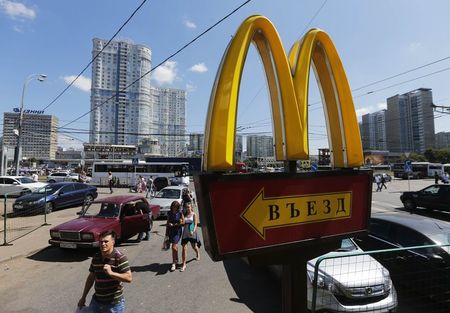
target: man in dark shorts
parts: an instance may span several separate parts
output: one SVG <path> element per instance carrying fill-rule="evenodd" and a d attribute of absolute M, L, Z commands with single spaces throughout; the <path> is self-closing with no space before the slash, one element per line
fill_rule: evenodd
<path fill-rule="evenodd" d="M 130 283 L 132 279 L 131 269 L 128 263 L 128 258 L 121 252 L 114 248 L 116 234 L 113 230 L 103 232 L 100 236 L 100 251 L 93 256 L 89 270 L 90 272 L 86 280 L 82 296 L 78 303 L 80 309 L 85 306 L 86 301 L 86 297 L 93 285 L 94 285 L 95 292 L 89 305 L 89 312 L 98 313 L 116 312 L 121 313 L 125 313 L 125 301 L 123 295 L 123 287 L 122 282 Z"/>

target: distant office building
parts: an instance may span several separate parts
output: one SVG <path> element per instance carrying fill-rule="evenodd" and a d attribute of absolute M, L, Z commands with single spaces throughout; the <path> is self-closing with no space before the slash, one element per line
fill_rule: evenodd
<path fill-rule="evenodd" d="M 153 123 L 151 130 L 154 135 L 154 137 L 158 139 L 161 149 L 161 154 L 166 156 L 175 157 L 187 154 L 187 148 L 188 138 L 186 138 L 186 90 L 167 88 L 151 88 L 153 107 L 153 113 L 152 117 Z"/>
<path fill-rule="evenodd" d="M 34 158 L 40 160 L 51 160 L 55 159 L 57 148 L 57 134 L 56 129 L 58 126 L 58 120 L 55 116 L 49 115 L 24 113 L 22 123 L 21 143 L 22 151 L 22 158 Z M 14 131 L 18 129 L 18 126 L 20 113 L 5 112 L 3 122 L 3 144 L 8 147 L 14 149 L 17 144 L 17 136 Z"/>
<path fill-rule="evenodd" d="M 150 89 L 150 75 L 139 78 L 151 70 L 151 49 L 142 45 L 137 45 L 125 40 L 119 41 L 112 41 L 92 63 L 91 104 L 90 129 L 91 130 L 90 143 L 97 144 L 136 145 L 150 133 L 150 116 L 153 116 Z M 94 38 L 92 54 L 93 59 L 106 45 L 107 40 Z M 136 80 L 137 82 L 131 85 Z"/>
<path fill-rule="evenodd" d="M 450 132 L 440 132 L 435 135 L 435 148 L 438 149 L 446 149 L 450 148 Z"/>
<path fill-rule="evenodd" d="M 386 110 L 381 110 L 376 112 L 366 114 L 362 116 L 361 131 L 361 136 L 363 148 L 365 150 L 387 150 L 386 133 Z"/>
<path fill-rule="evenodd" d="M 247 157 L 274 157 L 274 149 L 273 136 L 248 135 L 247 138 Z"/>
<path fill-rule="evenodd" d="M 202 155 L 203 151 L 204 139 L 204 134 L 202 133 L 192 133 L 190 134 L 189 135 L 189 152 L 190 150 L 191 154 L 198 155 Z"/>
<path fill-rule="evenodd" d="M 386 124 L 387 149 L 391 152 L 412 152 L 423 153 L 426 149 L 433 148 L 435 144 L 435 135 L 434 118 L 432 104 L 432 93 L 431 89 L 425 88 L 421 88 L 401 95 L 396 95 L 387 99 Z"/>
<path fill-rule="evenodd" d="M 241 135 L 236 135 L 235 142 L 235 161 L 238 161 L 243 160 L 243 155 L 242 157 L 243 149 L 243 136 Z"/>

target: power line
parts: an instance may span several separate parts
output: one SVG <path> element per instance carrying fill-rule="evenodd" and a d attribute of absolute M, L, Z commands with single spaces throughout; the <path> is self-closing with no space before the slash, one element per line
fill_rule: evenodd
<path fill-rule="evenodd" d="M 144 77 L 149 74 L 169 60 L 181 52 L 200 38 L 232 15 L 245 5 L 252 1 L 251 0 L 247 0 L 222 18 L 197 36 L 193 39 L 184 45 L 175 52 L 170 55 L 153 68 L 145 73 L 128 85 L 121 89 L 110 97 L 104 101 L 97 105 L 95 107 L 79 117 L 66 124 L 61 127 L 67 126 L 77 121 L 103 105 L 115 97 L 120 93 L 126 90 Z"/>
<path fill-rule="evenodd" d="M 148 0 L 143 0 L 142 2 L 133 12 L 128 18 L 120 27 L 115 33 L 109 40 L 107 43 L 83 69 L 70 83 L 67 87 L 54 98 L 43 110 L 44 111 L 48 108 L 60 98 L 74 83 L 89 67 L 112 41 L 118 34 L 128 23 L 140 9 L 147 1 Z"/>

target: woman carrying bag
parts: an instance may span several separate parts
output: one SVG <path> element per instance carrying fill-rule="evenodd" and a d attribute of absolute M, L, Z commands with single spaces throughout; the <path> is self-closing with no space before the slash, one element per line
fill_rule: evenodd
<path fill-rule="evenodd" d="M 190 242 L 192 247 L 196 253 L 196 260 L 200 259 L 198 243 L 197 228 L 198 219 L 197 216 L 193 211 L 192 204 L 187 202 L 186 207 L 186 214 L 184 217 L 184 226 L 182 236 L 182 266 L 180 270 L 181 272 L 185 271 L 186 267 L 187 249 L 187 243 Z"/>
<path fill-rule="evenodd" d="M 182 225 L 184 224 L 184 220 L 183 215 L 180 209 L 180 205 L 178 201 L 172 201 L 168 215 L 166 229 L 166 235 L 171 245 L 172 255 L 172 265 L 170 271 L 175 271 L 178 260 L 178 250 L 177 245 L 181 237 L 182 233 Z"/>

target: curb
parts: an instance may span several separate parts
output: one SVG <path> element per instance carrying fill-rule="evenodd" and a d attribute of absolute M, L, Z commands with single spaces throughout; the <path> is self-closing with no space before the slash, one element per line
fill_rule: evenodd
<path fill-rule="evenodd" d="M 0 264 L 17 259 L 23 257 L 27 257 L 31 255 L 41 251 L 47 248 L 49 246 L 46 246 L 42 248 L 38 248 L 28 252 L 21 253 L 6 257 L 2 258 L 0 258 Z"/>

